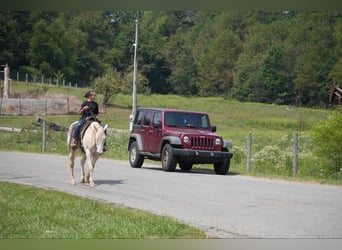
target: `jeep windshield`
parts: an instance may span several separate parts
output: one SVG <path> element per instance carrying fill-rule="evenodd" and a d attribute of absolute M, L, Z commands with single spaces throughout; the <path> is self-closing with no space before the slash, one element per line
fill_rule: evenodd
<path fill-rule="evenodd" d="M 210 124 L 208 115 L 204 114 L 190 113 L 186 113 L 173 111 L 171 112 L 165 112 L 164 115 L 164 124 L 167 126 L 183 127 L 198 128 L 210 128 Z"/>

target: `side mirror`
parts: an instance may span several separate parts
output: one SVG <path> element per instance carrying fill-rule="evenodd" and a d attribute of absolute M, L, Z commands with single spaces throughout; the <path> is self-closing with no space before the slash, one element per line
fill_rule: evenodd
<path fill-rule="evenodd" d="M 153 126 L 152 124 L 153 128 L 159 129 L 160 127 L 161 129 L 161 121 L 156 121 L 158 122 L 153 122 Z"/>
<path fill-rule="evenodd" d="M 211 130 L 212 132 L 216 132 L 217 131 L 217 127 L 215 126 L 211 126 Z"/>

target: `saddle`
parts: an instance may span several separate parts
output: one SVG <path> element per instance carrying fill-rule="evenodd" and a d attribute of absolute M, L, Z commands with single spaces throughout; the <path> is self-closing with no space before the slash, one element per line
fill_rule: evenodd
<path fill-rule="evenodd" d="M 81 149 L 84 154 L 85 152 L 85 151 L 82 144 L 82 140 L 86 131 L 91 124 L 91 123 L 96 121 L 97 122 L 101 124 L 101 121 L 99 120 L 95 117 L 91 116 L 86 118 L 83 124 L 80 128 L 80 130 L 79 134 L 77 138 L 77 147 Z M 107 147 L 106 142 L 105 140 L 104 147 L 103 151 L 107 151 Z M 106 129 L 107 127 L 107 125 L 105 125 L 104 128 Z M 105 131 L 106 134 L 106 130 Z"/>
<path fill-rule="evenodd" d="M 77 138 L 77 145 L 79 145 L 79 147 L 83 150 L 82 140 L 84 136 L 86 130 L 87 130 L 91 123 L 96 121 L 101 122 L 96 119 L 97 118 L 91 117 L 87 117 L 85 120 L 85 121 L 81 127 L 80 130 L 79 134 Z"/>

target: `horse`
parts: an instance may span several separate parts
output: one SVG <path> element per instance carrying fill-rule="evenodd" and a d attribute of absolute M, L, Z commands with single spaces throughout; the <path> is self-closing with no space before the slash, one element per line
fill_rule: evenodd
<path fill-rule="evenodd" d="M 74 161 L 78 150 L 81 149 L 82 154 L 80 163 L 81 167 L 81 177 L 80 179 L 81 183 L 87 183 L 94 188 L 95 185 L 93 176 L 93 172 L 96 162 L 99 158 L 104 152 L 104 148 L 106 140 L 107 124 L 104 128 L 98 121 L 92 121 L 88 128 L 87 127 L 81 140 L 81 145 L 78 146 L 78 148 L 74 149 L 71 146 L 72 136 L 74 128 L 78 121 L 74 121 L 70 126 L 68 130 L 67 143 L 69 151 L 68 161 L 69 173 L 70 171 L 71 184 L 74 185 L 76 184 L 74 177 Z M 88 173 L 85 179 L 85 175 L 84 166 L 87 159 L 88 163 Z"/>

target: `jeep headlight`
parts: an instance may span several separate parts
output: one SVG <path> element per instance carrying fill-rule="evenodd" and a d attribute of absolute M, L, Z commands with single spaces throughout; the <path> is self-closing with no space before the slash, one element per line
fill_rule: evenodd
<path fill-rule="evenodd" d="M 215 141 L 215 145 L 221 145 L 221 139 L 220 138 L 216 138 Z"/>
<path fill-rule="evenodd" d="M 190 142 L 189 141 L 189 137 L 188 136 L 184 136 L 183 138 L 183 142 L 186 143 Z"/>

